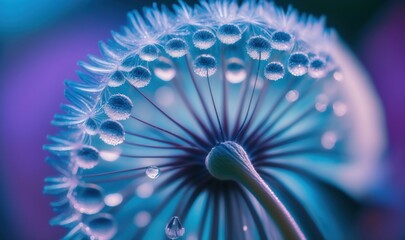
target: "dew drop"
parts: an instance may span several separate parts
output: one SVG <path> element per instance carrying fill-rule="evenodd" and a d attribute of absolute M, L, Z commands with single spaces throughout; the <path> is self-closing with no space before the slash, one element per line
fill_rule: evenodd
<path fill-rule="evenodd" d="M 173 216 L 167 224 L 165 230 L 166 236 L 170 239 L 178 239 L 178 238 L 183 236 L 185 232 L 185 228 L 182 225 L 179 218 L 177 216 Z"/>
<path fill-rule="evenodd" d="M 98 128 L 97 122 L 93 119 L 92 118 L 88 118 L 85 122 L 84 125 L 84 129 L 87 134 L 92 136 L 93 135 L 97 134 Z"/>
<path fill-rule="evenodd" d="M 100 211 L 104 206 L 103 196 L 102 189 L 98 186 L 94 184 L 82 184 L 76 186 L 72 192 L 72 196 L 71 201 L 73 207 L 80 212 L 86 214 L 94 214 Z"/>
<path fill-rule="evenodd" d="M 115 71 L 110 77 L 108 82 L 108 86 L 113 87 L 118 87 L 124 84 L 125 80 L 124 74 L 120 71 Z"/>
<path fill-rule="evenodd" d="M 271 37 L 271 46 L 275 49 L 282 51 L 286 51 L 291 49 L 292 48 L 294 43 L 292 35 L 289 34 L 289 33 L 281 31 L 277 31 L 273 33 Z"/>
<path fill-rule="evenodd" d="M 328 102 L 328 97 L 326 95 L 322 94 L 321 94 L 317 96 L 315 106 L 316 110 L 320 112 L 325 112 L 327 108 L 328 104 L 329 100 Z"/>
<path fill-rule="evenodd" d="M 238 58 L 230 58 L 227 63 L 225 75 L 228 82 L 229 81 L 231 83 L 239 83 L 246 79 L 247 73 L 245 68 L 243 64 L 244 64 L 243 61 Z"/>
<path fill-rule="evenodd" d="M 195 32 L 193 36 L 193 42 L 194 46 L 200 49 L 204 49 L 203 50 L 211 48 L 215 43 L 216 42 L 216 38 L 214 34 L 209 30 L 202 29 Z"/>
<path fill-rule="evenodd" d="M 113 162 L 116 161 L 120 157 L 121 151 L 120 149 L 113 149 L 111 150 L 100 150 L 99 153 L 100 157 L 104 160 L 109 162 Z"/>
<path fill-rule="evenodd" d="M 111 193 L 113 194 L 109 194 L 104 197 L 104 201 L 105 205 L 110 206 L 108 207 L 113 207 L 117 206 L 122 203 L 123 199 L 123 196 L 119 193 Z"/>
<path fill-rule="evenodd" d="M 97 149 L 91 146 L 85 146 L 77 150 L 72 153 L 72 157 L 78 166 L 84 169 L 89 169 L 93 168 L 98 164 L 99 160 L 99 153 Z"/>
<path fill-rule="evenodd" d="M 85 221 L 85 226 L 86 224 L 85 230 L 88 235 L 92 237 L 91 239 L 104 240 L 108 240 L 113 238 L 117 231 L 117 224 L 115 220 L 112 215 L 104 213 L 103 213 L 98 214 L 91 217 Z"/>
<path fill-rule="evenodd" d="M 100 126 L 99 135 L 101 140 L 110 145 L 116 145 L 120 144 L 124 141 L 125 135 L 123 126 L 118 122 L 111 120 L 105 120 Z"/>
<path fill-rule="evenodd" d="M 333 110 L 336 116 L 341 117 L 345 115 L 346 115 L 348 108 L 346 104 L 342 102 L 338 101 L 333 104 Z"/>
<path fill-rule="evenodd" d="M 141 88 L 146 86 L 150 83 L 151 77 L 151 73 L 148 68 L 141 66 L 137 66 L 134 68 L 126 74 L 126 76 L 130 84 L 137 88 Z"/>
<path fill-rule="evenodd" d="M 323 59 L 319 58 L 315 58 L 310 61 L 309 66 L 308 72 L 311 77 L 316 78 L 320 78 L 324 77 L 327 73 L 327 67 L 326 63 Z"/>
<path fill-rule="evenodd" d="M 242 38 L 242 34 L 241 30 L 237 25 L 231 24 L 224 24 L 218 28 L 217 35 L 219 40 L 224 44 L 229 44 L 227 45 L 233 44 L 240 40 Z"/>
<path fill-rule="evenodd" d="M 121 67 L 125 69 L 130 69 L 137 65 L 139 61 L 139 56 L 133 53 L 124 58 L 121 63 Z"/>
<path fill-rule="evenodd" d="M 162 57 L 161 57 L 157 60 L 159 61 L 155 64 L 154 73 L 157 77 L 164 81 L 168 81 L 172 80 L 175 76 L 176 75 L 176 71 L 172 63 L 169 59 Z"/>
<path fill-rule="evenodd" d="M 122 94 L 117 94 L 110 97 L 107 103 L 104 107 L 104 110 L 108 117 L 109 117 L 114 120 L 123 120 L 128 119 L 131 113 L 131 111 L 133 107 L 132 101 L 126 96 Z"/>
<path fill-rule="evenodd" d="M 146 175 L 151 179 L 157 179 L 159 177 L 160 173 L 160 169 L 156 166 L 152 166 L 148 167 L 145 171 Z"/>
<path fill-rule="evenodd" d="M 291 54 L 290 59 L 289 57 L 288 69 L 291 74 L 295 76 L 301 76 L 307 73 L 309 61 L 307 55 L 303 53 L 299 52 Z"/>
<path fill-rule="evenodd" d="M 142 198 L 148 198 L 153 194 L 154 190 L 154 186 L 150 183 L 147 182 L 140 185 L 136 188 L 136 192 L 139 197 Z"/>
<path fill-rule="evenodd" d="M 268 64 L 267 64 L 264 70 L 264 76 L 269 80 L 277 81 L 278 80 L 284 77 L 285 72 L 284 67 L 280 62 L 272 62 Z"/>
<path fill-rule="evenodd" d="M 136 226 L 141 228 L 146 226 L 150 223 L 151 219 L 151 214 L 149 212 L 145 211 L 141 211 L 135 215 L 134 219 L 134 223 Z"/>
<path fill-rule="evenodd" d="M 328 149 L 333 149 L 336 143 L 337 139 L 336 133 L 332 131 L 328 131 L 323 134 L 321 139 L 321 143 L 324 148 L 330 150 Z"/>
<path fill-rule="evenodd" d="M 298 100 L 299 96 L 299 92 L 296 90 L 289 90 L 291 91 L 287 92 L 286 96 L 285 96 L 287 101 L 292 102 L 294 102 Z"/>
<path fill-rule="evenodd" d="M 247 47 L 246 45 L 248 55 L 253 59 L 257 60 L 261 59 L 262 60 L 266 60 L 268 59 L 270 55 L 271 47 L 270 42 L 262 36 L 255 36 L 250 38 L 247 42 Z"/>
<path fill-rule="evenodd" d="M 195 59 L 194 64 L 194 72 L 198 75 L 202 77 L 212 76 L 216 71 L 216 62 L 215 58 L 211 55 L 207 54 L 202 54 Z"/>
<path fill-rule="evenodd" d="M 339 82 L 343 80 L 343 73 L 339 71 L 335 71 L 337 72 L 334 72 L 333 77 L 335 80 Z"/>
<path fill-rule="evenodd" d="M 145 45 L 141 50 L 139 54 L 139 56 L 142 60 L 150 62 L 155 60 L 158 58 L 159 54 L 159 50 L 157 46 L 153 45 Z"/>
<path fill-rule="evenodd" d="M 183 39 L 177 38 L 173 38 L 166 43 L 165 49 L 168 54 L 172 57 L 174 58 L 178 58 L 183 56 L 187 54 L 188 49 L 188 45 L 187 44 Z"/>

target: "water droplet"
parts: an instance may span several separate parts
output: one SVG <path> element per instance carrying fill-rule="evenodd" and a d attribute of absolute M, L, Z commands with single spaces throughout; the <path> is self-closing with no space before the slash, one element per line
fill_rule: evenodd
<path fill-rule="evenodd" d="M 105 205 L 110 206 L 108 207 L 113 207 L 117 206 L 122 203 L 123 199 L 123 196 L 119 193 L 113 193 L 105 196 L 104 199 Z"/>
<path fill-rule="evenodd" d="M 125 80 L 124 74 L 120 71 L 115 71 L 110 77 L 108 82 L 108 86 L 113 87 L 118 87 L 124 84 Z"/>
<path fill-rule="evenodd" d="M 335 80 L 340 82 L 341 81 L 343 80 L 343 73 L 339 71 L 336 71 L 333 75 L 333 76 Z"/>
<path fill-rule="evenodd" d="M 120 156 L 121 152 L 120 149 L 115 149 L 111 150 L 100 150 L 99 153 L 100 157 L 104 160 L 110 162 L 117 161 Z"/>
<path fill-rule="evenodd" d="M 244 65 L 243 61 L 237 58 L 230 58 L 227 63 L 225 75 L 227 80 L 231 83 L 239 83 L 246 79 L 247 74 Z"/>
<path fill-rule="evenodd" d="M 289 50 L 293 47 L 294 43 L 293 37 L 289 33 L 281 31 L 277 31 L 273 33 L 271 37 L 271 46 L 275 49 L 283 51 L 285 51 Z"/>
<path fill-rule="evenodd" d="M 166 236 L 170 239 L 178 239 L 178 238 L 183 236 L 185 232 L 185 228 L 182 225 L 179 218 L 177 216 L 173 216 L 167 224 L 165 230 Z"/>
<path fill-rule="evenodd" d="M 336 133 L 332 131 L 327 131 L 322 135 L 321 142 L 322 146 L 326 149 L 333 149 L 336 143 L 337 139 Z"/>
<path fill-rule="evenodd" d="M 291 74 L 295 76 L 301 76 L 307 73 L 309 61 L 307 55 L 303 53 L 299 52 L 291 54 L 290 59 L 289 57 L 288 69 Z"/>
<path fill-rule="evenodd" d="M 153 45 L 145 45 L 141 50 L 139 54 L 139 56 L 142 60 L 150 62 L 151 61 L 153 61 L 157 59 L 159 55 L 159 50 L 157 46 Z"/>
<path fill-rule="evenodd" d="M 146 86 L 150 83 L 151 77 L 151 72 L 145 67 L 141 66 L 137 66 L 134 68 L 126 74 L 127 79 L 131 85 L 132 85 L 137 88 L 141 88 Z"/>
<path fill-rule="evenodd" d="M 175 76 L 176 75 L 176 71 L 172 63 L 168 58 L 161 57 L 157 60 L 159 61 L 155 64 L 154 73 L 157 77 L 164 81 L 168 81 L 172 80 Z"/>
<path fill-rule="evenodd" d="M 172 57 L 174 58 L 178 58 L 183 56 L 187 54 L 188 49 L 188 45 L 187 44 L 183 39 L 177 38 L 173 38 L 166 43 L 165 49 L 168 54 Z"/>
<path fill-rule="evenodd" d="M 200 49 L 208 49 L 212 47 L 215 43 L 216 42 L 216 38 L 214 34 L 209 30 L 202 29 L 195 32 L 193 36 L 193 42 L 194 46 Z"/>
<path fill-rule="evenodd" d="M 88 118 L 84 124 L 84 128 L 86 133 L 91 136 L 97 134 L 98 128 L 97 122 L 93 119 L 92 118 Z"/>
<path fill-rule="evenodd" d="M 194 72 L 198 75 L 202 77 L 212 76 L 216 71 L 216 61 L 214 57 L 208 54 L 202 54 L 195 59 L 194 64 Z"/>
<path fill-rule="evenodd" d="M 78 166 L 84 169 L 89 169 L 93 168 L 98 164 L 99 160 L 99 154 L 97 149 L 91 146 L 85 146 L 73 152 L 72 153 L 72 157 Z"/>
<path fill-rule="evenodd" d="M 333 110 L 336 116 L 340 117 L 344 116 L 347 112 L 348 108 L 346 104 L 342 102 L 338 101 L 333 104 Z"/>
<path fill-rule="evenodd" d="M 273 80 L 275 81 L 280 79 L 284 77 L 285 72 L 284 67 L 280 62 L 272 62 L 268 64 L 267 64 L 264 70 L 264 76 L 269 80 Z"/>
<path fill-rule="evenodd" d="M 248 229 L 247 225 L 243 225 L 243 231 L 245 231 L 245 233 Z"/>
<path fill-rule="evenodd" d="M 118 122 L 111 120 L 105 120 L 100 126 L 99 135 L 101 140 L 110 145 L 116 145 L 120 144 L 124 141 L 125 135 L 123 126 Z"/>
<path fill-rule="evenodd" d="M 224 44 L 229 44 L 227 45 L 233 44 L 240 40 L 242 38 L 242 34 L 241 30 L 237 25 L 231 24 L 224 24 L 218 28 L 217 35 L 219 40 Z"/>
<path fill-rule="evenodd" d="M 271 49 L 271 45 L 270 45 L 269 41 L 262 36 L 255 36 L 250 38 L 247 42 L 247 47 L 246 45 L 248 55 L 253 59 L 257 60 L 261 59 L 262 60 L 266 60 L 269 58 Z"/>
<path fill-rule="evenodd" d="M 138 55 L 132 53 L 124 58 L 121 63 L 121 67 L 125 69 L 130 69 L 137 65 L 139 61 L 139 59 Z"/>
<path fill-rule="evenodd" d="M 145 172 L 147 176 L 151 179 L 157 179 L 159 177 L 160 173 L 160 169 L 156 166 L 151 166 L 147 168 Z"/>
<path fill-rule="evenodd" d="M 104 110 L 108 117 L 109 117 L 114 120 L 124 120 L 129 118 L 133 105 L 131 100 L 126 96 L 122 94 L 117 94 L 110 97 L 107 103 L 104 107 Z"/>
<path fill-rule="evenodd" d="M 100 213 L 100 214 L 92 216 L 88 219 L 85 222 L 86 228 L 85 226 L 85 231 L 88 235 L 92 237 L 91 239 L 104 240 L 108 240 L 112 238 L 113 238 L 117 231 L 117 224 L 114 218 L 109 214 L 104 213 Z"/>
<path fill-rule="evenodd" d="M 328 97 L 326 95 L 322 94 L 321 94 L 317 96 L 316 100 L 315 107 L 317 111 L 322 112 L 326 111 L 329 101 L 328 102 Z"/>
<path fill-rule="evenodd" d="M 135 215 L 134 219 L 134 223 L 136 226 L 141 228 L 147 226 L 149 223 L 151 219 L 151 216 L 149 212 L 145 211 L 141 211 Z"/>
<path fill-rule="evenodd" d="M 73 207 L 80 212 L 86 214 L 94 214 L 100 211 L 104 206 L 103 196 L 102 189 L 98 186 L 94 184 L 82 184 L 76 186 L 72 192 L 72 196 L 71 201 Z"/>
<path fill-rule="evenodd" d="M 326 63 L 323 59 L 319 58 L 315 58 L 310 61 L 309 66 L 308 72 L 311 77 L 316 78 L 320 78 L 324 77 L 327 73 L 327 67 Z"/>
<path fill-rule="evenodd" d="M 158 88 L 155 93 L 155 98 L 157 102 L 159 105 L 167 107 L 172 105 L 174 103 L 175 99 L 175 94 L 172 89 L 172 88 L 164 86 Z"/>
<path fill-rule="evenodd" d="M 287 92 L 286 96 L 285 96 L 287 101 L 292 102 L 294 102 L 298 100 L 299 96 L 299 92 L 296 90 L 289 90 L 291 91 Z"/>
<path fill-rule="evenodd" d="M 150 183 L 147 182 L 140 185 L 136 188 L 136 192 L 139 197 L 142 198 L 148 198 L 153 194 L 154 190 L 154 186 Z"/>

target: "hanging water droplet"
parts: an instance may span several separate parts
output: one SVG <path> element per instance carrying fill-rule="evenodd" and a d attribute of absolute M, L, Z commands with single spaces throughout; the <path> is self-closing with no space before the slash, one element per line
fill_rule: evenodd
<path fill-rule="evenodd" d="M 123 196 L 119 193 L 113 193 L 105 196 L 104 199 L 105 205 L 109 206 L 110 207 L 114 207 L 120 205 L 123 200 Z"/>
<path fill-rule="evenodd" d="M 124 84 L 125 80 L 124 74 L 120 71 L 115 71 L 110 77 L 108 82 L 108 86 L 113 87 L 118 87 Z"/>
<path fill-rule="evenodd" d="M 247 42 L 247 47 L 246 45 L 248 55 L 253 59 L 257 60 L 261 59 L 262 60 L 266 60 L 269 58 L 271 49 L 271 45 L 270 45 L 269 41 L 262 36 L 255 36 L 250 38 Z"/>
<path fill-rule="evenodd" d="M 155 60 L 158 58 L 159 54 L 159 50 L 157 46 L 153 45 L 145 45 L 141 50 L 139 54 L 139 56 L 142 60 L 150 62 Z"/>
<path fill-rule="evenodd" d="M 193 36 L 193 42 L 194 46 L 200 49 L 208 49 L 212 47 L 215 43 L 216 42 L 216 38 L 214 34 L 209 30 L 203 29 L 195 32 Z"/>
<path fill-rule="evenodd" d="M 76 186 L 72 192 L 71 205 L 77 210 L 82 213 L 87 214 L 94 214 L 100 211 L 104 206 L 103 196 L 102 189 L 98 186 L 94 184 L 82 184 Z"/>
<path fill-rule="evenodd" d="M 159 177 L 160 173 L 160 169 L 156 166 L 151 166 L 147 168 L 145 172 L 147 176 L 151 179 L 157 179 Z"/>
<path fill-rule="evenodd" d="M 243 61 L 238 58 L 230 58 L 227 63 L 225 75 L 228 82 L 229 81 L 231 83 L 239 83 L 246 79 L 247 73 L 245 68 L 243 64 L 244 64 Z"/>
<path fill-rule="evenodd" d="M 296 90 L 289 90 L 291 91 L 287 92 L 286 96 L 285 96 L 287 101 L 292 102 L 294 102 L 298 100 L 299 96 L 299 92 Z"/>
<path fill-rule="evenodd" d="M 345 115 L 347 113 L 348 109 L 347 105 L 345 103 L 338 101 L 333 104 L 333 110 L 336 116 L 341 117 Z"/>
<path fill-rule="evenodd" d="M 99 154 L 97 149 L 91 146 L 85 146 L 73 152 L 72 153 L 72 158 L 76 163 L 78 166 L 84 169 L 89 169 L 93 168 L 98 164 L 99 160 Z"/>
<path fill-rule="evenodd" d="M 130 84 L 137 88 L 141 88 L 146 86 L 150 83 L 151 77 L 151 73 L 148 68 L 141 66 L 137 66 L 134 68 L 126 74 L 126 77 Z"/>
<path fill-rule="evenodd" d="M 269 80 L 277 81 L 278 80 L 284 77 L 285 72 L 284 67 L 280 62 L 272 62 L 268 64 L 267 64 L 264 70 L 264 76 Z"/>
<path fill-rule="evenodd" d="M 337 140 L 337 136 L 335 132 L 331 131 L 328 131 L 323 134 L 321 139 L 321 143 L 324 148 L 329 150 L 334 148 L 335 145 Z"/>
<path fill-rule="evenodd" d="M 101 140 L 110 145 L 116 145 L 120 144 L 124 141 L 125 135 L 123 126 L 118 122 L 111 120 L 106 120 L 100 125 L 99 134 Z"/>
<path fill-rule="evenodd" d="M 295 76 L 301 76 L 307 73 L 309 61 L 307 55 L 303 53 L 299 52 L 291 54 L 290 59 L 289 57 L 288 69 L 291 74 Z"/>
<path fill-rule="evenodd" d="M 104 107 L 104 110 L 108 117 L 109 117 L 114 120 L 124 120 L 129 118 L 133 105 L 131 100 L 126 96 L 122 94 L 117 94 L 110 97 L 107 103 Z"/>
<path fill-rule="evenodd" d="M 195 59 L 194 64 L 194 72 L 198 75 L 202 77 L 212 76 L 216 71 L 216 62 L 215 58 L 211 55 L 207 54 L 202 54 Z"/>
<path fill-rule="evenodd" d="M 309 66 L 308 72 L 311 77 L 316 78 L 320 78 L 324 77 L 327 73 L 327 65 L 325 61 L 323 59 L 319 58 L 315 58 L 310 61 Z"/>
<path fill-rule="evenodd" d="M 185 232 L 185 228 L 182 225 L 179 218 L 177 216 L 173 216 L 167 224 L 165 230 L 166 236 L 170 239 L 178 239 L 178 238 L 183 236 Z"/>
<path fill-rule="evenodd" d="M 286 51 L 289 50 L 293 47 L 294 43 L 293 37 L 289 33 L 281 31 L 277 31 L 273 33 L 271 37 L 271 46 L 275 49 L 282 51 Z"/>
<path fill-rule="evenodd" d="M 85 232 L 92 238 L 90 239 L 104 240 L 108 240 L 113 238 L 117 231 L 117 224 L 113 216 L 109 214 L 105 213 L 102 213 L 98 214 L 91 217 L 85 221 Z"/>
<path fill-rule="evenodd" d="M 97 122 L 93 119 L 92 118 L 88 118 L 84 124 L 84 129 L 87 134 L 92 136 L 93 135 L 97 134 L 98 128 Z"/>
<path fill-rule="evenodd" d="M 166 43 L 165 49 L 168 54 L 172 57 L 174 58 L 178 58 L 183 56 L 187 54 L 188 49 L 188 45 L 187 44 L 183 39 L 177 38 L 173 38 Z"/>
<path fill-rule="evenodd" d="M 317 111 L 322 112 L 326 111 L 329 101 L 327 95 L 323 94 L 321 94 L 317 96 L 316 100 L 315 107 Z"/>
<path fill-rule="evenodd" d="M 155 64 L 154 73 L 157 77 L 164 81 L 168 81 L 172 80 L 175 76 L 176 75 L 176 71 L 172 63 L 168 58 L 161 57 L 157 60 L 159 61 Z"/>
<path fill-rule="evenodd" d="M 233 44 L 240 40 L 242 38 L 242 34 L 241 30 L 237 25 L 231 24 L 224 24 L 218 28 L 217 35 L 219 40 L 224 44 L 229 44 L 227 45 Z"/>

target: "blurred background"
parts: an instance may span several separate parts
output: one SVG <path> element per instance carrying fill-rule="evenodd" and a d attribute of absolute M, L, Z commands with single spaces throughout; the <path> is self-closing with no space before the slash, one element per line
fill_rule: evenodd
<path fill-rule="evenodd" d="M 49 124 L 54 113 L 60 112 L 59 107 L 64 100 L 64 79 L 76 79 L 77 61 L 85 59 L 88 53 L 98 53 L 98 41 L 109 39 L 111 30 L 118 30 L 120 26 L 126 24 L 126 14 L 129 10 L 136 9 L 151 5 L 150 1 L 134 0 L 70 0 L 66 1 L 44 0 L 0 0 L 0 167 L 0 239 L 58 239 L 65 233 L 64 229 L 49 226 L 48 222 L 53 215 L 49 203 L 50 199 L 42 194 L 43 178 L 56 173 L 43 162 L 47 154 L 41 149 L 46 140 L 46 135 L 55 133 L 56 129 Z M 276 0 L 276 4 L 286 7 L 290 3 L 301 12 L 311 13 L 317 16 L 326 15 L 328 26 L 333 26 L 359 58 L 373 78 L 373 83 L 382 101 L 385 111 L 389 145 L 384 161 L 388 164 L 387 180 L 379 186 L 366 204 L 360 208 L 356 239 L 405 239 L 405 158 L 405 93 L 405 1 L 371 0 L 298 0 L 290 1 Z M 176 1 L 170 0 L 158 0 L 158 2 L 170 5 Z M 196 1 L 186 0 L 190 4 Z"/>

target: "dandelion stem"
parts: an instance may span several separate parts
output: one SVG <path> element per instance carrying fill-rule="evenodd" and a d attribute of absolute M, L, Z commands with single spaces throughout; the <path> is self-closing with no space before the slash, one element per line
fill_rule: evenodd
<path fill-rule="evenodd" d="M 223 142 L 225 139 L 225 137 L 223 129 L 221 123 L 216 106 L 212 91 L 209 75 L 208 77 L 208 72 L 207 74 L 207 81 L 210 94 L 210 95 L 214 109 L 216 115 L 216 119 L 217 119 L 220 131 L 222 139 Z"/>

